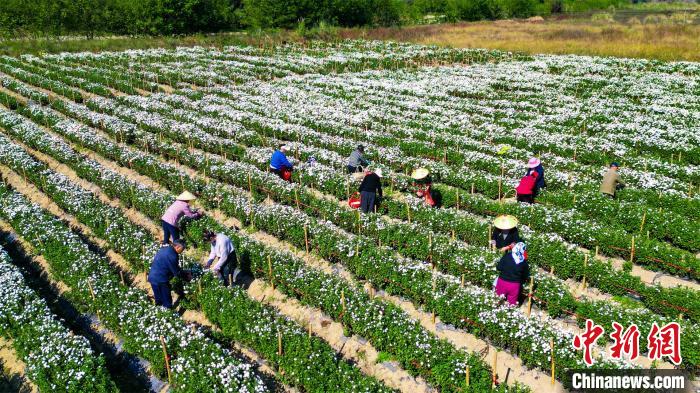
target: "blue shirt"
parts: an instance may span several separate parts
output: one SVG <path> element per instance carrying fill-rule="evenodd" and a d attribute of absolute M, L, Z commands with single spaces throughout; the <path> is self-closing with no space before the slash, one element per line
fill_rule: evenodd
<path fill-rule="evenodd" d="M 164 284 L 169 282 L 175 276 L 179 275 L 180 271 L 179 262 L 178 263 L 179 256 L 172 245 L 161 247 L 154 257 L 153 263 L 148 275 L 148 282 L 155 284 Z"/>
<path fill-rule="evenodd" d="M 281 150 L 276 150 L 272 155 L 270 163 L 270 167 L 278 170 L 284 167 L 291 168 L 293 167 L 292 163 L 288 160 L 285 154 Z"/>

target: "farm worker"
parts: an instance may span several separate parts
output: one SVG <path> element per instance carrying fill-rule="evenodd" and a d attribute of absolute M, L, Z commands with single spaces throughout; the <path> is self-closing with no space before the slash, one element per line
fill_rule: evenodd
<path fill-rule="evenodd" d="M 204 232 L 204 240 L 211 243 L 210 252 L 206 265 L 206 269 L 210 268 L 212 273 L 216 276 L 227 286 L 231 284 L 229 281 L 229 275 L 234 273 L 236 266 L 236 261 L 235 248 L 229 237 L 222 233 L 216 233 L 208 230 Z M 217 262 L 212 267 L 212 263 L 218 258 Z"/>
<path fill-rule="evenodd" d="M 288 145 L 284 144 L 279 146 L 279 149 L 274 151 L 271 157 L 270 164 L 270 169 L 276 174 L 285 180 L 289 180 L 284 178 L 284 173 L 289 172 L 293 169 L 293 165 L 287 158 L 286 153 L 290 150 Z"/>
<path fill-rule="evenodd" d="M 359 188 L 361 199 L 361 204 L 360 208 L 363 213 L 374 212 L 375 208 L 378 204 L 377 197 L 382 198 L 382 191 L 381 178 L 383 177 L 382 170 L 379 168 L 374 171 L 366 174 L 361 183 Z"/>
<path fill-rule="evenodd" d="M 614 198 L 617 190 L 624 187 L 624 183 L 622 181 L 618 171 L 620 165 L 616 162 L 612 162 L 608 171 L 604 175 L 602 183 L 600 187 L 600 192 L 605 196 L 612 198 Z"/>
<path fill-rule="evenodd" d="M 530 175 L 525 175 L 521 180 L 519 184 L 516 188 L 517 197 L 517 201 L 521 202 L 534 203 L 534 198 L 533 194 L 537 179 L 538 179 L 539 175 L 538 171 L 532 171 Z"/>
<path fill-rule="evenodd" d="M 521 290 L 521 285 L 527 281 L 529 277 L 529 266 L 527 260 L 527 252 L 526 245 L 522 242 L 518 242 L 513 247 L 512 252 L 504 254 L 500 259 L 497 265 L 497 269 L 499 273 L 496 283 L 495 291 L 498 296 L 505 296 L 510 305 L 517 305 Z"/>
<path fill-rule="evenodd" d="M 164 234 L 162 244 L 168 244 L 170 239 L 174 241 L 179 239 L 178 220 L 183 216 L 195 219 L 199 218 L 203 215 L 201 213 L 190 209 L 190 203 L 196 199 L 194 195 L 188 191 L 185 191 L 177 197 L 175 202 L 167 209 L 162 217 L 162 226 Z"/>
<path fill-rule="evenodd" d="M 180 276 L 181 272 L 179 264 L 179 255 L 184 251 L 185 247 L 184 241 L 177 239 L 172 244 L 164 245 L 159 249 L 155 256 L 148 275 L 148 282 L 151 284 L 156 305 L 160 305 L 166 308 L 172 308 L 172 302 L 170 280 L 176 276 Z"/>
<path fill-rule="evenodd" d="M 539 194 L 539 190 L 546 187 L 544 176 L 544 169 L 539 158 L 531 157 L 527 164 L 528 168 L 525 175 L 530 175 L 533 171 L 538 173 L 537 182 L 536 180 L 535 186 L 532 193 L 533 199 Z"/>
<path fill-rule="evenodd" d="M 495 228 L 492 233 L 491 242 L 490 240 L 491 245 L 501 251 L 506 253 L 514 247 L 516 243 L 520 242 L 519 234 L 517 229 L 518 219 L 511 215 L 503 215 L 496 217 L 493 224 Z"/>
<path fill-rule="evenodd" d="M 362 171 L 364 167 L 368 165 L 368 161 L 364 157 L 364 153 L 365 149 L 363 145 L 358 145 L 357 149 L 353 151 L 350 155 L 348 159 L 347 170 L 349 174 Z"/>

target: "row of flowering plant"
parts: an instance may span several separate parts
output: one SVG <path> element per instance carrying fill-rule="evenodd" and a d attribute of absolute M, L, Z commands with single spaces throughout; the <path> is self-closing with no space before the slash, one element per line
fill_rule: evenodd
<path fill-rule="evenodd" d="M 0 335 L 12 339 L 12 346 L 27 367 L 26 372 L 28 378 L 42 391 L 81 392 L 88 391 L 105 393 L 115 392 L 116 388 L 107 371 L 104 356 L 93 352 L 87 339 L 75 334 L 65 327 L 51 311 L 43 298 L 28 286 L 20 269 L 12 263 L 7 253 L 0 247 L 0 296 L 3 300 L 0 304 Z"/>
<path fill-rule="evenodd" d="M 233 232 L 210 219 L 206 218 L 188 224 L 188 239 L 198 243 L 204 228 L 218 229 L 227 232 L 232 238 L 239 240 L 239 251 L 250 259 L 254 256 L 258 266 L 254 271 L 257 275 L 268 269 L 267 255 L 271 255 L 275 277 L 275 283 L 292 295 L 306 294 L 302 300 L 307 304 L 320 308 L 343 322 L 350 330 L 370 339 L 378 348 L 395 356 L 408 370 L 417 375 L 424 375 L 430 382 L 451 390 L 463 385 L 464 375 L 457 374 L 465 369 L 465 361 L 471 365 L 472 385 L 477 392 L 481 387 L 488 386 L 491 379 L 487 366 L 474 354 L 467 354 L 430 334 L 397 307 L 375 299 L 371 299 L 361 290 L 346 283 L 341 279 L 306 267 L 304 262 L 288 254 L 283 254 L 257 242 L 238 238 L 239 234 Z M 43 148 L 45 152 L 74 167 L 81 176 L 93 173 L 88 179 L 98 184 L 107 195 L 118 196 L 126 204 L 137 208 L 154 219 L 158 219 L 163 211 L 152 206 L 163 206 L 170 199 L 165 195 L 157 194 L 124 178 L 118 174 L 98 169 L 98 164 L 73 152 L 66 153 L 70 148 L 62 141 L 43 136 L 40 131 L 26 132 L 32 126 L 25 121 L 24 131 L 13 134 L 28 144 Z M 289 367 L 288 378 L 298 378 L 296 383 L 323 384 L 305 371 L 293 367 L 311 367 L 298 359 L 294 360 L 306 346 L 302 346 L 281 357 L 270 355 L 273 359 Z M 251 345 L 264 345 L 245 330 L 227 329 L 223 333 Z M 172 187 L 171 180 L 175 179 L 175 187 L 182 185 L 177 177 L 173 178 L 171 170 L 159 172 L 159 180 Z M 157 168 L 152 158 L 147 166 L 145 153 L 141 159 L 131 156 L 135 168 Z M 341 295 L 346 300 L 346 307 L 354 309 L 353 315 L 343 315 L 339 306 Z M 290 342 L 307 342 L 293 337 L 300 328 L 285 333 Z M 355 375 L 355 386 L 362 383 L 369 387 L 378 385 L 370 380 L 364 381 Z M 410 354 L 416 342 L 421 342 L 424 350 L 420 353 Z M 220 313 L 226 313 L 228 321 L 236 308 L 228 311 L 217 305 Z M 338 379 L 349 373 L 345 366 L 339 366 Z M 264 354 L 268 353 L 269 347 L 252 347 Z M 213 319 L 222 318 L 212 311 L 210 304 L 208 309 Z M 391 330 L 393 339 L 388 339 L 387 335 Z M 90 212 L 99 217 L 97 209 Z M 115 151 L 116 145 L 111 145 L 110 151 Z M 16 115 L 15 122 L 23 122 Z M 266 318 L 262 315 L 257 319 L 261 321 Z M 74 160 L 67 159 L 70 155 L 75 156 Z M 82 171 L 80 167 L 93 169 Z M 275 344 L 267 341 L 267 346 Z M 88 137 L 94 139 L 94 133 Z M 376 307 L 367 307 L 373 303 Z M 4 125 L 10 124 L 6 119 Z"/>

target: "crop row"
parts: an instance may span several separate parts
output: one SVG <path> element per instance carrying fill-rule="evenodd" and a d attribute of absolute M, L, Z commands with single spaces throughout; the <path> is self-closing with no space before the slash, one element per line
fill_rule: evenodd
<path fill-rule="evenodd" d="M 82 392 L 87 391 L 106 393 L 117 390 L 106 369 L 104 356 L 93 352 L 87 339 L 74 334 L 62 324 L 49 308 L 44 299 L 28 286 L 19 268 L 12 264 L 11 259 L 4 250 L 0 247 L 0 296 L 3 300 L 0 304 L 0 335 L 11 339 L 15 351 L 27 367 L 27 377 L 42 391 Z"/>

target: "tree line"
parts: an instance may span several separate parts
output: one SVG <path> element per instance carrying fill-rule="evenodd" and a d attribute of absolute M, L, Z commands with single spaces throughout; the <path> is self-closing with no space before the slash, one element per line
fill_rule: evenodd
<path fill-rule="evenodd" d="M 1 0 L 0 5 L 0 36 L 9 37 L 83 35 L 90 37 L 97 35 L 163 35 L 217 32 L 245 29 L 294 28 L 301 26 L 312 27 L 321 24 L 337 26 L 391 26 L 424 22 L 430 18 L 447 21 L 518 18 L 561 12 L 569 8 L 579 10 L 603 8 L 629 2 L 629 0 L 31 0 Z"/>

